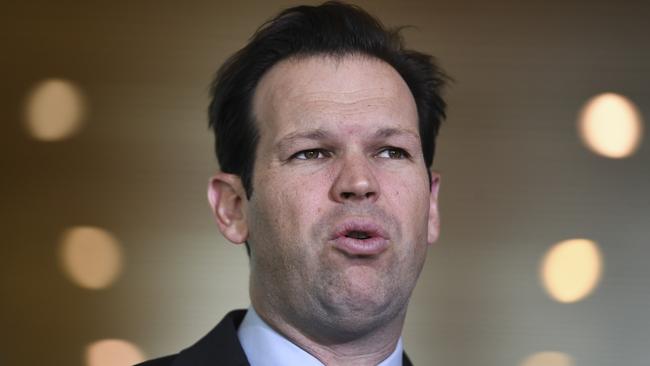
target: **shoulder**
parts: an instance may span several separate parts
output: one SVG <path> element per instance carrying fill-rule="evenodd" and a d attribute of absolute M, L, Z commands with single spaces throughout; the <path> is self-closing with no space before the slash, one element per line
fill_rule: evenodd
<path fill-rule="evenodd" d="M 178 356 L 176 355 L 171 355 L 169 356 L 163 357 L 143 362 L 136 365 L 134 366 L 171 366 L 176 358 Z"/>
<path fill-rule="evenodd" d="M 135 366 L 182 366 L 211 365 L 218 361 L 220 365 L 248 365 L 247 359 L 237 336 L 237 330 L 243 319 L 246 312 L 245 310 L 234 310 L 229 313 L 205 336 L 193 345 L 176 354 L 147 361 Z"/>

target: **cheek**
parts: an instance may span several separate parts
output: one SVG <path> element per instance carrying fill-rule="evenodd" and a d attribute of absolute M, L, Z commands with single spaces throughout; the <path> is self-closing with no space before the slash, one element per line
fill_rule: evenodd
<path fill-rule="evenodd" d="M 318 175 L 279 175 L 267 175 L 266 180 L 268 187 L 273 189 L 265 189 L 263 194 L 259 194 L 261 199 L 263 195 L 265 210 L 277 227 L 294 235 L 300 231 L 304 231 L 325 212 L 328 196 L 328 188 L 327 177 Z"/>
<path fill-rule="evenodd" d="M 410 249 L 400 254 L 409 256 L 412 251 L 419 253 L 416 257 L 421 255 L 420 251 L 426 247 L 428 230 L 429 206 L 430 191 L 428 185 L 428 178 L 425 176 L 423 180 L 419 175 L 414 175 L 403 174 L 399 175 L 393 175 L 385 178 L 382 190 L 387 207 L 384 207 L 399 221 L 401 229 L 402 239 Z"/>
<path fill-rule="evenodd" d="M 428 211 L 430 192 L 428 185 L 428 177 L 423 178 L 418 175 L 410 174 L 385 174 L 381 176 L 382 188 L 382 194 L 389 203 L 394 212 L 398 212 L 400 217 L 411 216 L 416 216 L 421 217 L 423 214 L 428 215 Z"/>

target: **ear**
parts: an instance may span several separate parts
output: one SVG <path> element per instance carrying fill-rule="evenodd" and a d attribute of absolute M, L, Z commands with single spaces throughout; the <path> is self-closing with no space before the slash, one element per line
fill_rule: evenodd
<path fill-rule="evenodd" d="M 438 238 L 440 230 L 440 220 L 438 206 L 438 195 L 440 183 L 441 178 L 439 173 L 431 171 L 431 188 L 429 213 L 428 230 L 428 236 L 427 241 L 429 245 L 432 245 Z"/>
<path fill-rule="evenodd" d="M 218 226 L 222 234 L 230 241 L 236 244 L 244 243 L 247 239 L 248 235 L 248 230 L 246 216 L 246 208 L 247 200 L 241 179 L 238 175 L 220 172 L 211 178 L 208 188 L 208 199 Z"/>

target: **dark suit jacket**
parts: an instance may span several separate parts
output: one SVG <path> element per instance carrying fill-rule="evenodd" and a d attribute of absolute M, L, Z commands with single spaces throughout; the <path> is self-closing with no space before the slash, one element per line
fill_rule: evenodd
<path fill-rule="evenodd" d="M 177 354 L 151 360 L 135 366 L 250 366 L 237 335 L 237 330 L 243 319 L 246 312 L 245 310 L 234 310 L 227 314 L 217 326 L 195 344 Z M 405 352 L 403 355 L 403 366 L 412 366 L 412 365 Z"/>

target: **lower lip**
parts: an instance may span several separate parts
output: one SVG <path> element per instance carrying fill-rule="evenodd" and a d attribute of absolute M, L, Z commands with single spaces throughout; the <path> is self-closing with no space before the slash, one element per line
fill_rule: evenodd
<path fill-rule="evenodd" d="M 372 256 L 380 254 L 387 249 L 389 243 L 386 239 L 379 237 L 374 237 L 361 240 L 343 236 L 334 239 L 334 247 L 348 255 L 355 256 Z"/>

